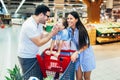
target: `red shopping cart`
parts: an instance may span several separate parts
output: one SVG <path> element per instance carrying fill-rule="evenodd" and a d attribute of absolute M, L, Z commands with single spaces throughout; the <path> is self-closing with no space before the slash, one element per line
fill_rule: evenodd
<path fill-rule="evenodd" d="M 74 74 L 75 70 L 74 72 L 75 67 L 75 63 L 72 63 L 70 59 L 70 55 L 66 55 L 60 54 L 57 59 L 55 56 L 54 58 L 53 54 L 49 55 L 48 56 L 47 51 L 50 49 L 46 49 L 43 53 L 42 55 L 37 54 L 36 56 L 40 67 L 41 68 L 41 72 L 42 72 L 44 78 L 45 78 L 50 75 L 54 76 L 56 72 L 60 73 L 60 75 L 59 80 L 74 80 Z M 70 53 L 75 51 L 73 50 L 61 50 L 61 52 L 66 52 L 70 54 L 72 54 Z M 56 51 L 55 49 L 54 51 Z"/>

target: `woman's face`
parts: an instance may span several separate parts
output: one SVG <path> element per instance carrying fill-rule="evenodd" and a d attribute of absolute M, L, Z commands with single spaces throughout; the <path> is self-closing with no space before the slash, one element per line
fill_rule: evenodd
<path fill-rule="evenodd" d="M 70 14 L 69 14 L 67 18 L 68 26 L 74 29 L 76 28 L 77 19 L 75 19 L 75 17 Z"/>

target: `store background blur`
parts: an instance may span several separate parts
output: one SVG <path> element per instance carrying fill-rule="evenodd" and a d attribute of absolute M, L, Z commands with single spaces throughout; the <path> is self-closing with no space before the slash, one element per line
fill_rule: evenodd
<path fill-rule="evenodd" d="M 90 43 L 91 43 L 95 53 L 97 65 L 97 68 L 93 71 L 92 76 L 92 80 L 120 80 L 120 76 L 119 78 L 120 72 L 118 71 L 120 71 L 119 67 L 120 67 L 119 63 L 120 57 L 120 48 L 119 50 L 120 44 L 120 0 L 82 0 L 55 0 L 34 0 L 36 1 L 30 0 L 17 0 L 19 1 L 11 0 L 0 0 L 0 56 L 0 79 L 3 80 L 6 78 L 4 77 L 8 75 L 7 69 L 10 68 L 10 69 L 14 67 L 15 64 L 19 65 L 17 57 L 17 49 L 18 45 L 19 31 L 20 33 L 22 23 L 31 15 L 32 15 L 36 6 L 40 4 L 44 4 L 48 5 L 51 10 L 51 14 L 50 19 L 44 26 L 45 30 L 48 32 L 50 32 L 53 26 L 56 22 L 58 18 L 66 17 L 69 12 L 74 10 L 78 12 L 81 20 L 85 26 L 87 30 L 90 37 Z M 94 3 L 100 2 L 100 4 L 98 8 L 98 10 L 100 10 L 99 16 L 97 16 L 98 20 L 94 20 L 94 19 L 95 18 L 90 16 L 91 12 L 89 12 L 88 7 L 90 5 L 85 5 L 86 1 L 88 1 L 87 4 L 89 3 L 93 5 L 94 5 Z M 42 46 L 42 52 L 48 46 L 50 42 L 49 42 L 44 46 Z M 114 46 L 114 47 L 111 46 L 115 45 Z"/>

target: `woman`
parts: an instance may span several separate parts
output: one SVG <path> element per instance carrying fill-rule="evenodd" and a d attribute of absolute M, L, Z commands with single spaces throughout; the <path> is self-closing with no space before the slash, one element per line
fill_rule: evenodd
<path fill-rule="evenodd" d="M 76 80 L 84 80 L 82 79 L 86 80 L 90 80 L 91 71 L 94 69 L 95 69 L 95 60 L 93 51 L 91 46 L 90 45 L 89 37 L 87 32 L 84 26 L 81 21 L 80 22 L 79 16 L 77 12 L 73 11 L 74 12 L 71 12 L 68 14 L 67 21 L 69 27 L 68 29 L 71 39 L 71 41 L 75 44 L 76 48 L 77 51 L 72 54 L 71 56 L 71 60 L 74 62 L 76 62 Z M 72 49 L 74 48 L 71 44 Z"/>

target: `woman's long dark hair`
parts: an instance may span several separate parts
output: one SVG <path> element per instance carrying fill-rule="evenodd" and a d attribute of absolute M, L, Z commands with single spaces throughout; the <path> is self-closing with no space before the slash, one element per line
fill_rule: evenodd
<path fill-rule="evenodd" d="M 86 45 L 90 46 L 88 45 L 90 45 L 90 42 L 88 34 L 86 29 L 80 20 L 79 15 L 76 11 L 73 11 L 68 14 L 70 14 L 76 19 L 78 20 L 76 24 L 76 27 L 79 31 L 79 35 L 78 42 L 79 40 L 78 45 L 78 49 L 80 49 Z"/>

